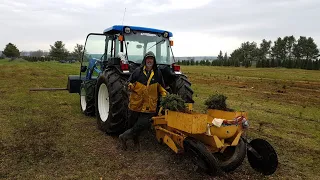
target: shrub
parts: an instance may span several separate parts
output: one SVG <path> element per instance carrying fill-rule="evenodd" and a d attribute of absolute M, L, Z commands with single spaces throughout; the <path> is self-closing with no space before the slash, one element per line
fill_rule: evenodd
<path fill-rule="evenodd" d="M 225 95 L 221 94 L 212 94 L 214 95 L 210 95 L 208 99 L 205 102 L 205 106 L 206 104 L 207 109 L 214 109 L 226 111 L 233 111 L 233 110 L 228 108 L 226 102 L 227 97 Z"/>
<path fill-rule="evenodd" d="M 161 99 L 160 104 L 163 108 L 164 109 L 166 109 L 174 111 L 184 112 L 186 111 L 186 107 L 185 102 L 179 95 L 173 94 L 168 94 L 167 96 Z"/>

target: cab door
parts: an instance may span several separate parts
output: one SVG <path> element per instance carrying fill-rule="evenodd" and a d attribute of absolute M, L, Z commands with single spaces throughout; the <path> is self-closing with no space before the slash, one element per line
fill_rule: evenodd
<path fill-rule="evenodd" d="M 108 58 L 114 56 L 115 52 L 113 45 L 114 40 L 111 36 L 103 34 L 94 33 L 90 33 L 86 38 L 84 49 L 82 53 L 80 71 L 79 75 L 68 75 L 68 81 L 67 88 L 69 91 L 69 93 L 80 93 L 81 84 L 85 81 L 95 80 L 103 70 L 102 65 L 103 61 L 107 61 Z"/>
<path fill-rule="evenodd" d="M 80 76 L 86 80 L 96 79 L 102 71 L 103 71 L 102 66 L 103 61 L 107 61 L 108 58 L 112 55 L 109 49 L 112 49 L 112 41 L 110 37 L 104 34 L 91 33 L 87 36 L 81 63 L 81 67 Z"/>

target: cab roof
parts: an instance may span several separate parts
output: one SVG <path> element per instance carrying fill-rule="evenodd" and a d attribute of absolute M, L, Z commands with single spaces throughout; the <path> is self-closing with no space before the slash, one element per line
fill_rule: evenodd
<path fill-rule="evenodd" d="M 112 34 L 122 32 L 124 32 L 124 28 L 126 27 L 130 27 L 131 30 L 140 31 L 148 32 L 153 33 L 161 33 L 161 34 L 165 32 L 168 32 L 170 38 L 171 37 L 173 36 L 172 32 L 167 31 L 158 29 L 151 28 L 145 27 L 134 26 L 122 25 L 115 25 L 113 26 L 108 28 L 103 31 L 103 33 Z"/>

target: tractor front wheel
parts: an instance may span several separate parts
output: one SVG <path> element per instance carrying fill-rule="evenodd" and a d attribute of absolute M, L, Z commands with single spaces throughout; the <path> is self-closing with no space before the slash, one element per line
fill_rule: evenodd
<path fill-rule="evenodd" d="M 125 79 L 119 75 L 117 71 L 113 69 L 107 69 L 98 79 L 96 89 L 96 100 L 97 124 L 99 129 L 109 134 L 119 134 L 125 131 L 126 127 L 127 116 L 128 100 L 128 95 L 125 88 Z"/>
<path fill-rule="evenodd" d="M 86 115 L 87 116 L 94 116 L 95 114 L 95 103 L 94 92 L 95 88 L 96 80 L 92 80 L 88 81 L 85 81 L 81 84 L 80 89 L 80 105 L 82 113 Z"/>

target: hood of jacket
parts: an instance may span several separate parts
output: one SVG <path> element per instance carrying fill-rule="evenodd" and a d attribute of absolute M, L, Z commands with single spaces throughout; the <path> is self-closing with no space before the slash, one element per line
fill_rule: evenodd
<path fill-rule="evenodd" d="M 141 66 L 143 68 L 146 64 L 146 58 L 149 57 L 153 57 L 154 59 L 153 70 L 155 71 L 157 67 L 156 59 L 154 53 L 151 51 L 150 51 L 146 53 L 143 59 Z"/>

